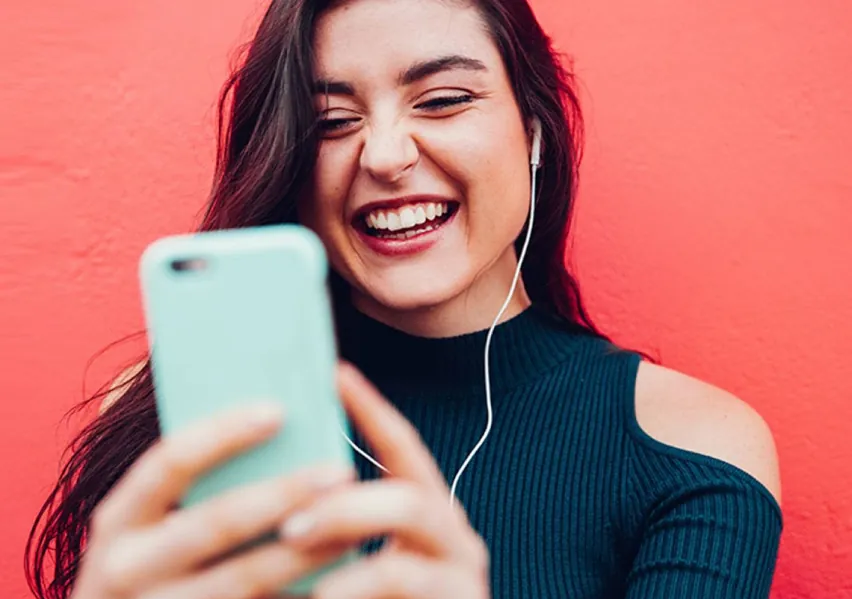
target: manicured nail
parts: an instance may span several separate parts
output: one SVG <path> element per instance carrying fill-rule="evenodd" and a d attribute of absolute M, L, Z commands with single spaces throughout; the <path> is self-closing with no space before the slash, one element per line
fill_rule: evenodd
<path fill-rule="evenodd" d="M 314 528 L 315 522 L 314 518 L 308 514 L 304 513 L 296 513 L 285 522 L 281 529 L 281 534 L 284 539 L 296 539 L 304 537 Z"/>

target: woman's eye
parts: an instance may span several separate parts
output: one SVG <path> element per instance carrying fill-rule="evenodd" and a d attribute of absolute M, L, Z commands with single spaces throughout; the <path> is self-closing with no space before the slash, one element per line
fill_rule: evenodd
<path fill-rule="evenodd" d="M 334 133 L 342 130 L 352 123 L 359 121 L 361 119 L 355 118 L 321 118 L 318 122 L 318 126 L 321 131 L 325 133 Z"/>
<path fill-rule="evenodd" d="M 475 100 L 474 96 L 467 94 L 462 95 L 448 96 L 431 99 L 416 105 L 415 108 L 424 109 L 428 111 L 438 111 L 447 108 L 471 103 Z"/>

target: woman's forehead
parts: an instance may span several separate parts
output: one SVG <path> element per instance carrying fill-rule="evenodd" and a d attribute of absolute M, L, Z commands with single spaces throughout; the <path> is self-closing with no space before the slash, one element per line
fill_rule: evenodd
<path fill-rule="evenodd" d="M 414 65 L 446 57 L 463 57 L 492 68 L 500 59 L 499 53 L 485 26 L 480 13 L 469 3 L 452 3 L 435 0 L 352 0 L 327 11 L 318 19 L 314 40 L 314 68 L 317 79 L 333 79 L 356 76 L 385 77 L 391 76 L 397 78 Z"/>

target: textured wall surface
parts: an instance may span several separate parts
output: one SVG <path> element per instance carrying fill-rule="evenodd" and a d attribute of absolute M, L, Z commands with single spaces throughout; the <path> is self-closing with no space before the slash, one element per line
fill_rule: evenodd
<path fill-rule="evenodd" d="M 852 79 L 852 5 L 846 0 L 824 0 L 820 3 L 723 0 L 719 2 L 538 0 L 535 6 L 561 49 L 575 57 L 588 119 L 588 141 L 574 259 L 595 316 L 620 341 L 655 352 L 667 364 L 727 388 L 757 407 L 775 431 L 782 463 L 786 526 L 774 597 L 831 599 L 852 595 L 852 492 L 848 424 L 852 417 L 852 169 Z M 93 0 L 82 3 L 1 3 L 0 132 L 0 497 L 4 534 L 0 542 L 0 592 L 6 598 L 26 597 L 21 567 L 22 545 L 39 502 L 56 474 L 59 455 L 73 430 L 59 424 L 62 413 L 82 398 L 86 362 L 106 345 L 141 328 L 135 263 L 144 245 L 155 237 L 191 227 L 199 210 L 211 175 L 213 104 L 235 44 L 244 39 L 259 11 L 256 3 L 244 0 L 118 2 Z M 95 362 L 85 381 L 90 392 L 140 345 L 120 346 Z"/>

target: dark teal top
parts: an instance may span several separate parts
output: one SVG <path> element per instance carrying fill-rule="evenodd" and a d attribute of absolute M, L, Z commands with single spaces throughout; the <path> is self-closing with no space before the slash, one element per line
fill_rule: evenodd
<path fill-rule="evenodd" d="M 492 341 L 491 372 L 494 421 L 490 436 L 461 478 L 457 495 L 491 550 L 492 591 L 494 599 L 716 599 L 763 599 L 769 595 L 782 526 L 781 510 L 769 491 L 749 475 L 726 462 L 666 446 L 645 434 L 637 424 L 634 407 L 636 374 L 641 358 L 564 324 L 533 308 L 497 328 Z M 484 431 L 487 416 L 483 378 L 485 331 L 448 339 L 428 339 L 410 336 L 351 311 L 339 316 L 341 354 L 361 368 L 419 430 L 449 483 Z M 377 469 L 359 457 L 359 470 L 364 478 L 375 477 Z"/>

